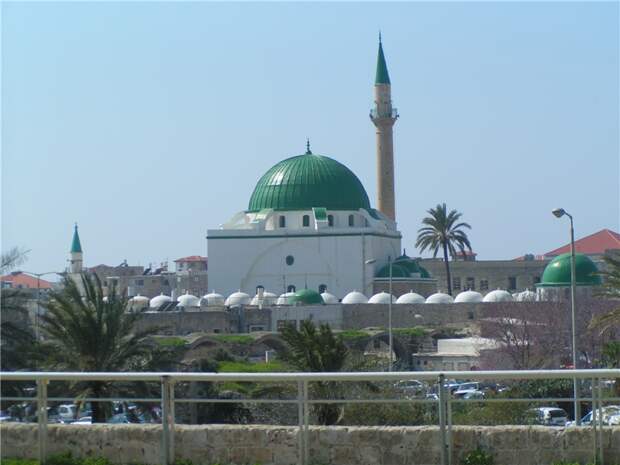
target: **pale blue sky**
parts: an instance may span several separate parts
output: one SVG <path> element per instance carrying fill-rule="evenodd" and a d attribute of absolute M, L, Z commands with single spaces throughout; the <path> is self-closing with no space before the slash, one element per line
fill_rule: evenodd
<path fill-rule="evenodd" d="M 118 3 L 2 3 L 2 249 L 17 245 L 31 250 L 25 269 L 41 272 L 65 268 L 74 220 L 79 222 L 86 264 L 144 264 L 206 252 L 205 234 L 245 207 L 258 177 L 278 160 L 304 152 L 305 137 L 310 136 L 313 151 L 342 161 L 360 177 L 375 205 L 375 162 L 374 129 L 367 115 L 371 107 L 378 31 L 382 29 L 395 106 L 402 115 L 394 128 L 398 223 L 409 255 L 417 255 L 413 245 L 424 211 L 442 201 L 459 210 L 473 227 L 470 237 L 480 259 L 510 259 L 525 253 L 542 253 L 568 242 L 568 224 L 551 216 L 550 209 L 560 205 L 575 215 L 578 237 L 604 228 L 619 229 L 619 68 L 618 3 L 348 3 L 344 4 Z"/>

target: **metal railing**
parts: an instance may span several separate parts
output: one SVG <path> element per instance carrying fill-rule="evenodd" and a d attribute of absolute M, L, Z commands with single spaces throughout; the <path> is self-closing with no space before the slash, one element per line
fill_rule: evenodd
<path fill-rule="evenodd" d="M 580 402 L 590 402 L 592 406 L 593 463 L 604 464 L 603 432 L 603 402 L 618 402 L 620 397 L 602 397 L 602 380 L 620 379 L 620 369 L 596 369 L 589 370 L 457 371 L 435 372 L 364 372 L 308 373 L 149 373 L 11 372 L 0 372 L 0 381 L 35 381 L 37 386 L 36 397 L 0 397 L 0 401 L 33 401 L 37 403 L 38 439 L 38 456 L 41 464 L 47 457 L 47 412 L 48 402 L 69 401 L 73 398 L 48 398 L 48 384 L 52 382 L 102 381 L 109 382 L 158 382 L 161 387 L 161 398 L 81 398 L 80 401 L 101 402 L 124 401 L 160 403 L 162 412 L 161 464 L 166 465 L 174 462 L 175 405 L 179 403 L 276 403 L 297 405 L 299 464 L 305 465 L 309 463 L 309 446 L 308 437 L 310 418 L 310 406 L 318 404 L 387 403 L 424 403 L 438 406 L 439 445 L 441 465 L 452 465 L 452 405 L 456 403 L 481 402 L 572 402 L 575 398 L 488 398 L 469 400 L 452 398 L 445 382 L 449 379 L 464 379 L 475 381 L 576 379 L 591 382 L 591 396 L 580 396 Z M 351 398 L 315 399 L 309 397 L 309 384 L 315 382 L 393 382 L 415 380 L 436 383 L 438 399 L 395 398 L 387 399 L 355 399 Z M 174 384 L 181 382 L 281 382 L 296 383 L 297 394 L 295 399 L 233 399 L 175 398 Z"/>

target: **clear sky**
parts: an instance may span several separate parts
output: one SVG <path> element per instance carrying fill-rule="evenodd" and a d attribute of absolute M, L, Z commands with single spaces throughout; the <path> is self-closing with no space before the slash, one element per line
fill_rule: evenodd
<path fill-rule="evenodd" d="M 473 226 L 469 237 L 480 259 L 509 259 L 527 253 L 542 253 L 568 242 L 568 221 L 555 219 L 549 211 L 560 205 L 575 215 L 577 237 L 605 228 L 619 230 L 619 3 L 266 3 L 2 3 L 2 250 L 16 245 L 31 250 L 24 269 L 40 272 L 65 268 L 74 222 L 78 221 L 86 265 L 130 263 L 143 265 L 207 252 L 205 232 L 245 208 L 257 179 L 277 161 L 304 152 L 306 136 L 310 137 L 313 151 L 342 161 L 360 177 L 375 205 L 375 131 L 368 117 L 372 101 L 378 30 L 382 31 L 394 102 L 401 115 L 395 127 L 397 218 L 407 253 L 415 257 L 414 238 L 427 209 L 444 201 Z"/>

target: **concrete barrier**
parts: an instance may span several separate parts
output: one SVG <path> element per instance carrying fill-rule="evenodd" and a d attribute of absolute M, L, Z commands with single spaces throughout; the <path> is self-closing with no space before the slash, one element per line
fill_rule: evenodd
<path fill-rule="evenodd" d="M 430 426 L 414 427 L 309 427 L 310 464 L 329 465 L 435 465 L 439 463 L 438 428 Z M 584 463 L 593 463 L 593 433 L 591 428 L 560 428 L 536 426 L 460 427 L 453 427 L 453 463 L 457 464 L 463 455 L 481 445 L 495 457 L 495 465 L 548 465 L 561 460 Z M 298 462 L 298 428 L 292 427 L 249 425 L 175 425 L 175 459 L 190 459 L 196 464 L 233 464 L 292 465 Z M 49 454 L 70 451 L 76 457 L 105 457 L 116 463 L 130 463 L 159 464 L 160 458 L 161 425 L 52 425 L 48 429 Z M 1 457 L 37 458 L 37 424 L 3 423 L 0 427 Z M 603 444 L 606 465 L 620 465 L 620 427 L 604 427 Z"/>

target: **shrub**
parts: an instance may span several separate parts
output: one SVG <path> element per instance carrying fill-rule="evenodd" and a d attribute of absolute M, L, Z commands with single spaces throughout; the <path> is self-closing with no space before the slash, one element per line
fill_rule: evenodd
<path fill-rule="evenodd" d="M 479 447 L 474 450 L 469 452 L 461 460 L 461 465 L 493 465 L 494 461 L 492 455 Z"/>

